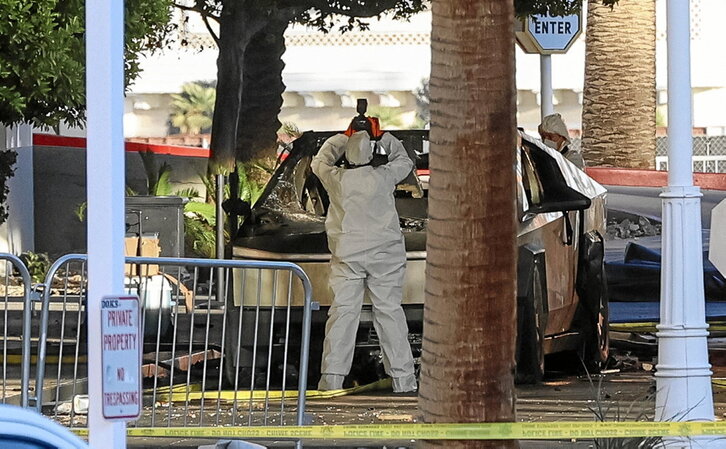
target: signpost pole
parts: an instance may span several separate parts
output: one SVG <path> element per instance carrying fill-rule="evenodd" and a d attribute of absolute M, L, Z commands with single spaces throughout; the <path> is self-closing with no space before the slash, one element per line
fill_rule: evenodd
<path fill-rule="evenodd" d="M 552 78 L 552 73 L 551 54 L 540 54 L 540 72 L 541 86 L 540 90 L 541 112 L 541 119 L 548 115 L 554 113 L 553 101 Z"/>
<path fill-rule="evenodd" d="M 126 431 L 124 422 L 106 420 L 103 415 L 101 317 L 101 301 L 103 296 L 112 293 L 123 292 L 124 234 L 124 200 L 125 166 L 123 146 L 123 93 L 124 83 L 123 60 L 123 32 L 124 0 L 86 0 L 86 72 L 87 122 L 88 271 L 89 285 L 87 308 L 88 326 L 88 381 L 89 407 L 88 422 L 90 447 L 97 449 L 121 449 L 126 447 Z"/>
<path fill-rule="evenodd" d="M 711 366 L 708 362 L 707 337 L 703 275 L 700 202 L 701 194 L 699 188 L 693 185 L 692 160 L 692 129 L 689 1 L 667 0 L 668 105 L 668 120 L 669 162 L 668 185 L 661 194 L 663 227 L 660 323 L 658 327 L 658 360 L 656 376 L 656 421 L 714 421 L 714 413 L 711 380 Z M 666 447 L 723 447 L 726 443 L 706 437 L 668 439 Z"/>
<path fill-rule="evenodd" d="M 565 54 L 582 32 L 582 17 L 579 13 L 566 16 L 534 15 L 518 22 L 515 31 L 515 38 L 522 50 L 527 53 L 540 55 L 540 96 L 541 118 L 554 113 L 552 79 L 552 65 L 551 54 Z"/>

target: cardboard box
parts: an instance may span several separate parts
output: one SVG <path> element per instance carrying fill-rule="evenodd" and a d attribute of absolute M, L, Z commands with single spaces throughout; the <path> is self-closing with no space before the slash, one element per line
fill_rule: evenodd
<path fill-rule="evenodd" d="M 125 255 L 128 257 L 140 256 L 141 257 L 153 257 L 155 258 L 160 256 L 161 249 L 158 238 L 146 237 L 141 237 L 141 244 L 139 247 L 139 237 L 125 237 Z M 136 276 L 140 274 L 142 276 L 152 276 L 159 273 L 159 264 L 146 264 L 142 265 L 134 264 L 125 264 L 125 276 Z"/>

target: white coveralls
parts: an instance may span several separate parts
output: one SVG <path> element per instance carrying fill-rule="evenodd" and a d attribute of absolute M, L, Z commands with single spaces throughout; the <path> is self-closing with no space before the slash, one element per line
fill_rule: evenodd
<path fill-rule="evenodd" d="M 334 294 L 334 300 L 328 314 L 319 388 L 323 390 L 341 389 L 344 377 L 350 372 L 363 299 L 366 290 L 372 304 L 374 326 L 380 340 L 385 371 L 393 378 L 394 392 L 416 391 L 417 386 L 405 315 L 401 306 L 406 260 L 405 246 L 393 195 L 397 183 L 404 179 L 413 168 L 413 164 L 400 141 L 387 132 L 382 136 L 379 145 L 388 153 L 389 163 L 375 168 L 366 164 L 373 158 L 368 133 L 361 130 L 349 138 L 343 134 L 334 135 L 325 142 L 310 165 L 327 190 L 330 200 L 325 226 L 330 250 L 332 254 L 330 284 Z M 344 151 L 350 164 L 362 166 L 347 169 L 334 166 Z"/>

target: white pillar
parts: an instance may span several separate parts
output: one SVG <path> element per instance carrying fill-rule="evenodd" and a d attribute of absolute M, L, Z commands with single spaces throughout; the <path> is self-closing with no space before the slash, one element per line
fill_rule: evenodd
<path fill-rule="evenodd" d="M 101 315 L 100 302 L 104 295 L 123 294 L 124 230 L 124 203 L 125 165 L 123 143 L 123 91 L 124 87 L 123 56 L 123 0 L 86 0 L 86 58 L 87 128 L 88 264 L 89 289 L 88 296 L 88 342 L 89 442 L 93 449 L 109 448 L 118 449 L 126 447 L 125 423 L 108 421 L 102 416 Z"/>
<path fill-rule="evenodd" d="M 540 89 L 541 119 L 548 115 L 554 113 L 553 100 L 552 77 L 551 55 L 542 54 L 540 57 L 540 78 L 541 84 Z"/>
<path fill-rule="evenodd" d="M 707 339 L 708 333 L 705 318 L 701 233 L 700 190 L 692 183 L 692 137 L 689 14 L 689 0 L 667 0 L 669 170 L 668 185 L 661 194 L 663 205 L 662 261 L 660 321 L 657 334 L 659 347 L 657 368 L 656 421 L 714 421 L 714 414 L 711 381 L 711 367 L 708 362 Z M 707 438 L 670 438 L 666 440 L 667 447 L 723 447 L 725 442 Z"/>
<path fill-rule="evenodd" d="M 18 255 L 24 251 L 34 251 L 34 191 L 32 126 L 27 124 L 5 128 L 5 148 L 14 150 L 17 154 L 14 176 L 9 179 L 7 185 L 9 189 L 6 205 L 9 215 L 6 222 L 2 225 L 0 251 L 12 253 Z"/>

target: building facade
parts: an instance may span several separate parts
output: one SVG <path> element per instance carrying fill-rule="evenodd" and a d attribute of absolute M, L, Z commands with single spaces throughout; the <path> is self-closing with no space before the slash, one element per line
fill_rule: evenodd
<path fill-rule="evenodd" d="M 287 86 L 280 121 L 294 123 L 299 129 L 332 130 L 344 128 L 355 113 L 356 98 L 367 98 L 373 110 L 387 117 L 394 127 L 421 127 L 417 95 L 430 75 L 430 44 L 431 12 L 423 12 L 407 23 L 385 19 L 370 22 L 370 30 L 345 33 L 331 32 L 326 34 L 298 26 L 290 27 L 286 33 L 283 80 Z M 181 32 L 188 45 L 147 56 L 142 63 L 143 72 L 128 92 L 125 113 L 125 130 L 127 137 L 163 137 L 169 133 L 170 94 L 180 92 L 183 83 L 216 80 L 216 48 L 206 29 L 191 16 L 187 20 L 180 14 Z M 726 100 L 726 61 L 714 54 L 711 43 L 720 41 L 720 20 L 726 13 L 726 3 L 719 0 L 691 0 L 694 125 L 710 135 L 720 135 L 726 133 L 726 109 L 721 107 Z M 580 130 L 581 119 L 585 46 L 583 33 L 567 54 L 552 56 L 552 74 L 555 110 L 563 115 L 570 130 Z M 540 88 L 539 55 L 525 54 L 517 48 L 517 117 L 519 125 L 533 132 L 540 120 Z M 660 124 L 665 125 L 667 99 L 666 81 L 665 0 L 657 0 L 657 83 Z"/>

